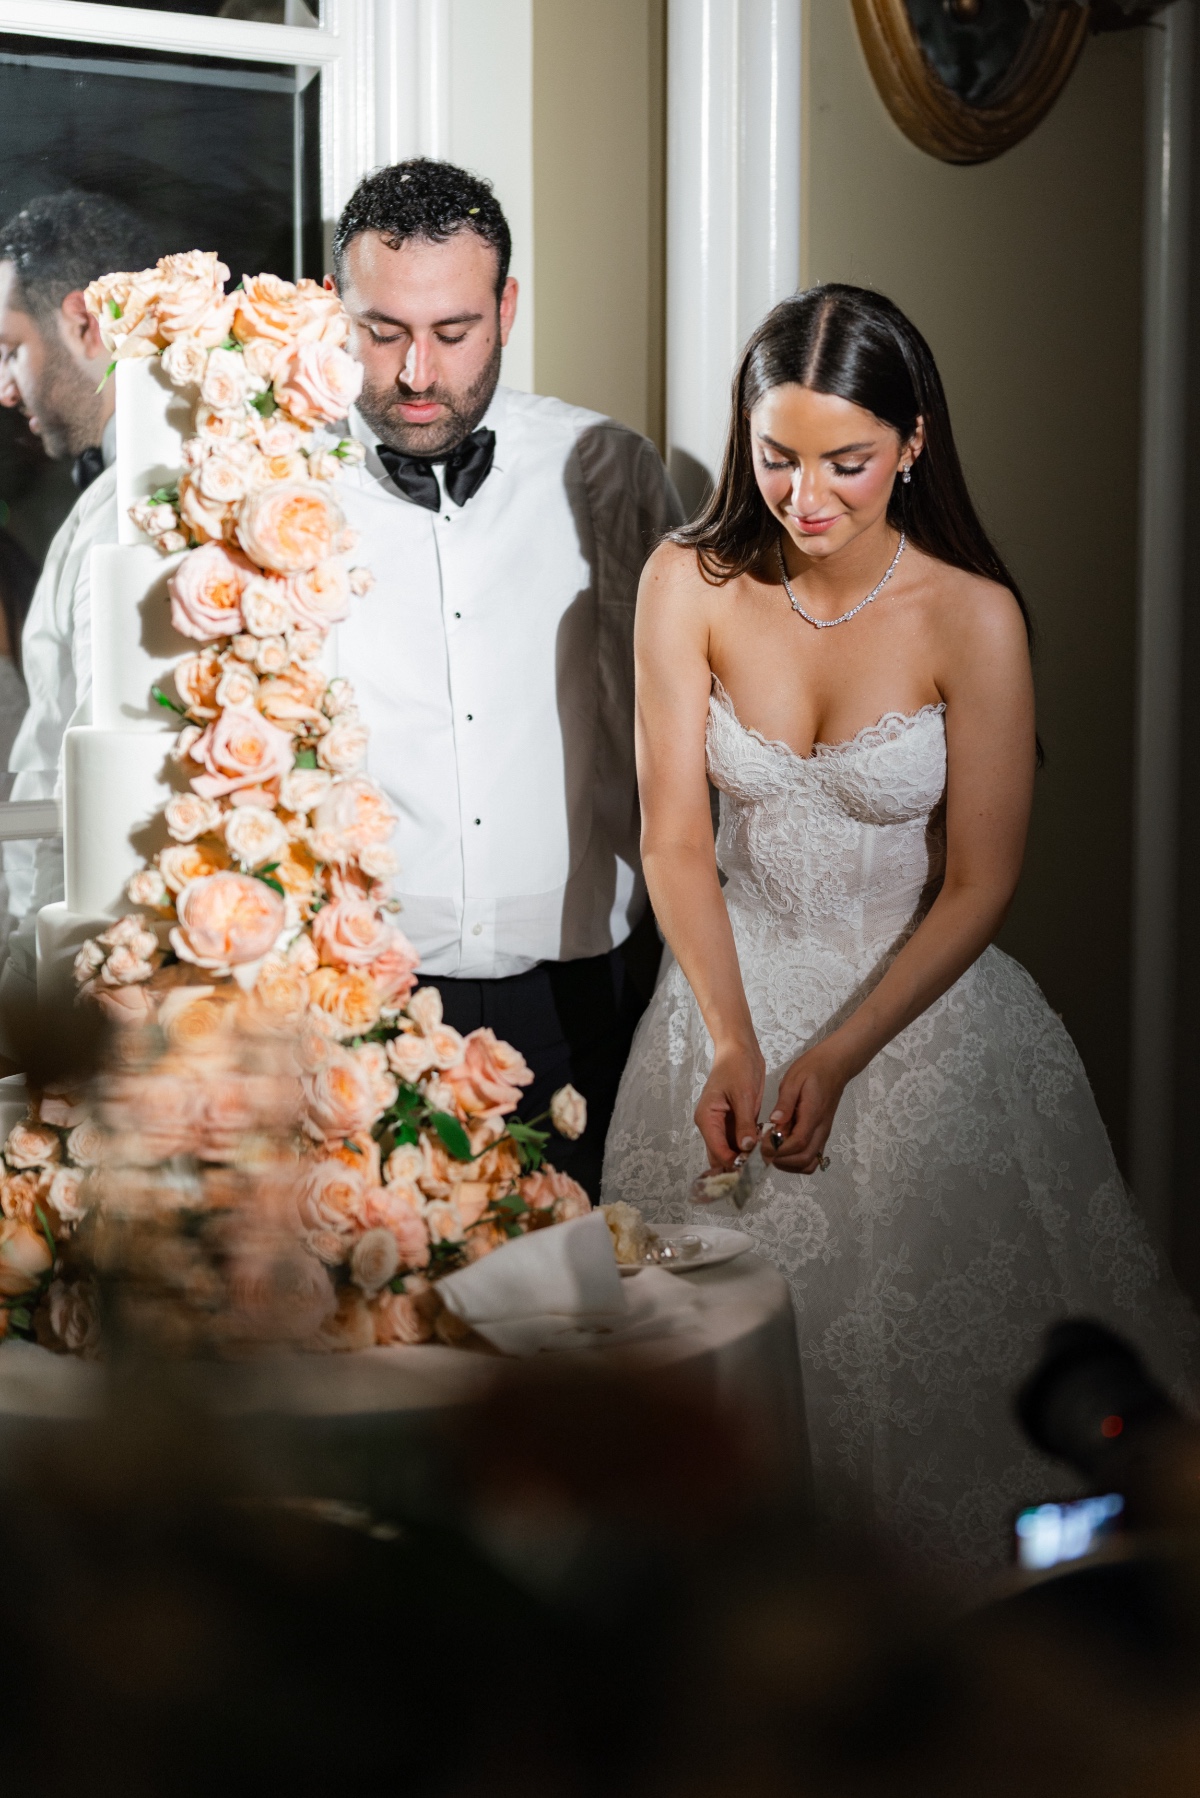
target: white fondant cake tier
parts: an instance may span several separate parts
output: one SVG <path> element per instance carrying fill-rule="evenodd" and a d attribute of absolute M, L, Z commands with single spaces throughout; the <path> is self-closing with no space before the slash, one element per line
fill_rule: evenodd
<path fill-rule="evenodd" d="M 144 545 L 145 539 L 129 518 L 129 506 L 150 497 L 159 488 L 176 486 L 182 465 L 182 442 L 193 430 L 194 391 L 174 389 L 155 357 L 119 362 L 113 376 L 116 382 L 116 401 L 118 542 L 123 545 Z"/>
<path fill-rule="evenodd" d="M 37 916 L 37 981 L 39 1005 L 66 1008 L 74 1002 L 77 989 L 73 974 L 74 960 L 79 949 L 87 939 L 95 936 L 113 920 L 107 916 L 72 912 L 62 901 L 42 908 Z"/>
<path fill-rule="evenodd" d="M 66 907 L 73 912 L 114 918 L 130 908 L 124 892 L 128 879 L 169 841 L 161 814 L 173 790 L 169 737 L 157 732 L 76 726 L 67 730 L 64 742 L 64 846 Z"/>
<path fill-rule="evenodd" d="M 91 554 L 92 686 L 92 721 L 97 728 L 112 730 L 178 730 L 179 716 L 153 700 L 152 689 L 156 683 L 174 697 L 170 679 L 172 668 L 197 645 L 173 629 L 166 581 L 182 559 L 182 553 L 165 558 L 152 546 L 105 545 L 96 547 Z"/>

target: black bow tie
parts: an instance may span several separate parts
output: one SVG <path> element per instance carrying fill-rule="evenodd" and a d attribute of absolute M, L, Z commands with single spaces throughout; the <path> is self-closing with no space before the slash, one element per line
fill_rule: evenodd
<path fill-rule="evenodd" d="M 72 468 L 72 477 L 73 483 L 79 493 L 84 492 L 103 471 L 105 465 L 101 448 L 93 446 L 85 448 L 75 459 Z"/>
<path fill-rule="evenodd" d="M 492 467 L 496 438 L 492 429 L 478 428 L 444 459 L 446 492 L 456 505 L 463 507 L 482 484 Z M 427 509 L 436 511 L 440 505 L 439 484 L 433 470 L 433 459 L 405 454 L 382 444 L 376 444 L 376 451 L 392 482 L 408 499 Z"/>

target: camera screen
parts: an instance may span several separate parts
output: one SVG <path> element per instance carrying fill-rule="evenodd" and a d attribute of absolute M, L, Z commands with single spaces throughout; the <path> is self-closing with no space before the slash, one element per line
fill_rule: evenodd
<path fill-rule="evenodd" d="M 1018 1515 L 1015 1523 L 1018 1565 L 1023 1569 L 1043 1570 L 1084 1557 L 1117 1528 L 1124 1508 L 1124 1499 L 1115 1493 L 1062 1503 L 1048 1503 L 1024 1509 Z"/>

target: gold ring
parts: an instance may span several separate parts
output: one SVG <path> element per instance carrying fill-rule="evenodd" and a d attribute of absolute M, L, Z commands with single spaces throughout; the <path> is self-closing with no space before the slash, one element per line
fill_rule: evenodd
<path fill-rule="evenodd" d="M 830 1165 L 830 1156 L 822 1154 L 818 1159 L 817 1166 L 818 1171 L 824 1171 L 828 1169 Z"/>

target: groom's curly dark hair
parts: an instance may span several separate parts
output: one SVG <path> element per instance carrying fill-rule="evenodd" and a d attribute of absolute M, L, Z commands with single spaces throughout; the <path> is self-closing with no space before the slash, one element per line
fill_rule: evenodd
<path fill-rule="evenodd" d="M 355 237 L 367 231 L 377 232 L 392 250 L 412 239 L 441 243 L 463 229 L 472 231 L 497 252 L 496 292 L 500 296 L 509 270 L 512 234 L 489 181 L 447 162 L 415 157 L 377 170 L 362 180 L 339 218 L 332 243 L 335 277 L 342 286 L 346 248 Z"/>

